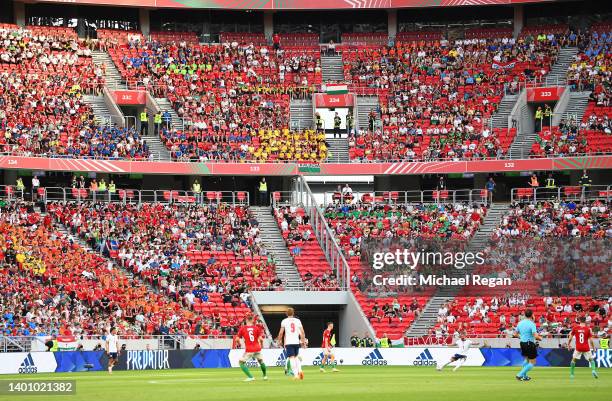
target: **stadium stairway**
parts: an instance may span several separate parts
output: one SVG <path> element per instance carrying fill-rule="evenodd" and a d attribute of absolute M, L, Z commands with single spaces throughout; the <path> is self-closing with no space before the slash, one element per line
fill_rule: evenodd
<path fill-rule="evenodd" d="M 321 69 L 323 82 L 340 82 L 344 81 L 344 74 L 342 57 L 341 55 L 329 56 L 321 56 Z"/>
<path fill-rule="evenodd" d="M 347 138 L 334 139 L 328 138 L 326 141 L 328 145 L 328 149 L 332 157 L 328 157 L 327 161 L 333 163 L 350 163 L 349 154 L 349 147 Z"/>
<path fill-rule="evenodd" d="M 537 137 L 537 133 L 533 132 L 525 132 L 525 130 L 518 129 L 515 138 L 508 151 L 509 157 L 513 159 L 524 158 L 528 157 L 531 150 L 531 148 Z M 525 104 L 521 106 L 520 114 L 522 119 L 530 118 L 528 106 Z"/>
<path fill-rule="evenodd" d="M 290 127 L 297 130 L 309 128 L 313 128 L 313 121 L 314 123 L 312 100 L 310 99 L 293 99 L 293 97 L 290 101 Z"/>
<path fill-rule="evenodd" d="M 165 98 L 154 98 L 157 105 L 162 112 L 168 111 L 170 114 L 172 119 L 171 122 L 171 129 L 184 129 L 184 125 L 183 121 L 176 112 L 172 106 L 172 105 L 168 99 L 164 97 Z"/>
<path fill-rule="evenodd" d="M 563 113 L 562 118 L 566 121 L 571 118 L 571 119 L 575 118 L 578 123 L 582 122 L 583 117 L 586 110 L 591 92 L 589 91 L 584 91 L 582 92 L 571 92 L 569 100 Z"/>
<path fill-rule="evenodd" d="M 506 94 L 502 99 L 495 114 L 492 116 L 492 120 L 493 128 L 509 128 L 508 119 L 517 100 L 519 96 Z"/>
<path fill-rule="evenodd" d="M 154 160 L 171 160 L 171 154 L 168 149 L 162 141 L 159 135 L 152 135 L 152 133 L 144 137 L 149 148 L 150 153 Z"/>
<path fill-rule="evenodd" d="M 113 121 L 111 117 L 111 113 L 106 104 L 102 95 L 97 96 L 95 95 L 83 95 L 83 100 L 91 107 L 94 114 L 94 120 L 98 125 L 105 126 L 113 126 Z"/>
<path fill-rule="evenodd" d="M 431 328 L 435 326 L 437 322 L 437 317 L 439 308 L 454 298 L 460 289 L 456 287 L 446 286 L 438 289 L 434 295 L 427 304 L 420 315 L 411 325 L 406 334 L 409 337 L 419 337 L 426 336 Z M 471 239 L 464 251 L 476 253 L 484 249 L 492 235 L 493 231 L 497 228 L 504 214 L 508 208 L 507 204 L 500 203 L 491 205 L 486 215 L 483 223 Z M 462 270 L 454 269 L 450 275 L 458 277 L 470 273 L 468 269 Z"/>
<path fill-rule="evenodd" d="M 300 275 L 287 246 L 276 221 L 272 213 L 272 208 L 267 206 L 251 206 L 259 225 L 263 242 L 266 246 L 266 250 L 271 254 L 275 262 L 277 275 L 283 282 L 285 289 L 292 290 L 304 290 L 304 285 Z"/>
<path fill-rule="evenodd" d="M 567 72 L 570 65 L 574 59 L 578 52 L 578 48 L 574 47 L 567 47 L 560 49 L 556 62 L 552 65 L 551 69 L 545 78 L 545 85 L 558 85 L 565 86 L 567 81 Z"/>
<path fill-rule="evenodd" d="M 377 110 L 379 105 L 379 101 L 378 96 L 357 96 L 356 107 L 357 105 L 357 116 L 356 127 L 359 129 L 368 129 L 368 121 L 369 113 L 373 110 Z"/>
<path fill-rule="evenodd" d="M 105 65 L 106 69 L 105 76 L 106 86 L 112 90 L 121 88 L 123 84 L 123 81 L 120 74 L 111 58 L 107 52 L 97 50 L 99 51 L 92 51 L 92 59 L 95 64 L 100 65 Z"/>

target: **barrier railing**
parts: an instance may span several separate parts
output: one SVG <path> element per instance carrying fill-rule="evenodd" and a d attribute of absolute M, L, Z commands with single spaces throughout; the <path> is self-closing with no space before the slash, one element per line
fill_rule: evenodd
<path fill-rule="evenodd" d="M 582 201 L 589 200 L 604 200 L 609 202 L 612 198 L 612 185 L 592 185 L 590 186 L 574 186 L 548 187 L 539 187 L 513 188 L 511 191 L 511 199 L 513 202 L 526 201 L 532 201 L 534 202 L 552 200 L 578 200 Z"/>
<path fill-rule="evenodd" d="M 466 202 L 470 203 L 486 201 L 487 197 L 487 193 L 485 189 L 459 189 L 455 190 L 441 189 L 443 190 L 407 191 L 362 192 L 356 191 L 348 193 L 334 192 L 325 192 L 323 195 L 325 205 L 336 203 L 360 203 L 364 204 L 375 203 L 402 204 L 429 203 L 451 203 Z"/>
<path fill-rule="evenodd" d="M 271 194 L 271 199 L 273 207 L 278 207 L 284 204 L 303 208 L 305 212 L 308 216 L 316 238 L 319 243 L 332 270 L 336 275 L 340 289 L 348 289 L 350 285 L 350 268 L 345 258 L 343 253 L 325 219 L 320 208 L 307 183 L 303 177 L 297 177 L 294 182 L 294 190 L 291 192 L 276 192 Z"/>
<path fill-rule="evenodd" d="M 250 201 L 249 193 L 245 191 L 203 191 L 198 193 L 190 191 L 174 190 L 153 190 L 121 189 L 111 192 L 107 190 L 101 191 L 96 191 L 86 188 L 75 188 L 47 187 L 39 189 L 38 194 L 39 200 L 46 202 L 60 201 L 64 202 L 68 201 L 85 202 L 109 202 L 132 203 L 136 204 L 145 203 L 179 203 L 202 204 L 214 204 L 225 203 L 235 205 L 248 205 Z"/>
<path fill-rule="evenodd" d="M 184 344 L 189 340 L 198 344 L 203 349 L 226 348 L 221 340 L 233 340 L 233 336 L 223 335 L 208 335 L 204 336 L 188 335 L 135 335 L 121 335 L 118 339 L 121 344 L 125 344 L 133 341 L 140 345 L 142 349 L 146 349 L 145 343 L 152 349 L 167 349 L 168 346 L 172 349 L 184 349 Z M 52 336 L 0 336 L 0 353 L 13 352 L 27 352 L 46 351 L 46 347 L 45 342 Z M 84 345 L 83 350 L 92 350 L 95 342 L 103 347 L 105 343 L 105 336 L 95 335 L 79 335 L 74 338 L 75 346 Z"/>
<path fill-rule="evenodd" d="M 602 151 L 567 153 L 554 153 L 543 156 L 535 155 L 530 155 L 531 149 L 528 149 L 524 152 L 514 152 L 512 157 L 508 154 L 492 157 L 463 157 L 459 158 L 447 157 L 408 157 L 399 159 L 395 158 L 385 159 L 351 159 L 348 163 L 353 164 L 397 163 L 447 161 L 449 162 L 458 161 L 462 162 L 467 161 L 526 160 L 546 158 L 580 157 L 599 156 L 611 156 L 612 152 Z M 182 159 L 161 157 L 161 154 L 154 154 L 154 158 L 129 158 L 95 155 L 97 156 L 78 156 L 63 154 L 48 153 L 33 155 L 29 152 L 24 151 L 22 152 L 17 151 L 13 152 L 0 152 L 0 156 L 6 156 L 36 158 L 44 159 L 48 158 L 53 159 L 96 160 L 125 161 L 169 162 L 177 163 L 198 162 L 200 159 L 187 157 Z M 299 163 L 303 163 L 303 160 L 285 160 L 281 161 L 269 160 L 264 161 L 234 158 L 216 159 L 206 162 L 211 163 L 246 163 L 250 164 L 267 163 L 282 164 Z M 321 163 L 338 163 L 342 164 L 346 163 L 341 161 L 340 155 L 334 155 Z"/>
<path fill-rule="evenodd" d="M 0 185 L 0 198 L 3 199 L 11 200 L 22 199 L 24 198 L 24 190 L 19 190 L 13 185 Z"/>

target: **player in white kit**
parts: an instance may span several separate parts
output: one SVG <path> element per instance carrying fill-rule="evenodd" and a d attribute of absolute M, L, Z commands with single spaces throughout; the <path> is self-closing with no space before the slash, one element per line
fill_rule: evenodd
<path fill-rule="evenodd" d="M 479 345 L 466 338 L 466 333 L 462 332 L 459 338 L 454 342 L 458 349 L 456 354 L 454 354 L 448 362 L 443 365 L 438 365 L 436 370 L 441 371 L 445 367 L 452 363 L 457 362 L 456 366 L 454 367 L 453 371 L 455 371 L 465 363 L 467 359 L 467 355 L 469 348 L 473 345 Z"/>
<path fill-rule="evenodd" d="M 116 328 L 114 327 L 110 329 L 110 333 L 106 335 L 106 351 L 108 355 L 109 360 L 108 361 L 108 370 L 109 374 L 112 374 L 112 370 L 114 366 L 118 360 L 119 348 L 118 342 L 118 338 L 116 335 Z"/>
<path fill-rule="evenodd" d="M 301 367 L 300 361 L 298 357 L 300 346 L 304 344 L 306 340 L 304 330 L 301 321 L 297 318 L 294 317 L 294 308 L 288 308 L 286 313 L 287 317 L 283 319 L 277 339 L 278 342 L 284 345 L 287 358 L 289 363 L 289 367 L 293 374 L 294 378 L 302 380 L 304 376 Z"/>

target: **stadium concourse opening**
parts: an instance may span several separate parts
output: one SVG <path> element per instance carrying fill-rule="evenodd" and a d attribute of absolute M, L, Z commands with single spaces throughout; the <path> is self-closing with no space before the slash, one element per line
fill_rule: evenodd
<path fill-rule="evenodd" d="M 322 333 L 326 329 L 328 321 L 334 323 L 334 331 L 339 344 L 341 336 L 340 329 L 340 318 L 341 310 L 345 307 L 342 305 L 299 305 L 294 306 L 295 316 L 301 320 L 310 347 L 320 347 L 322 340 Z M 264 306 L 261 309 L 263 316 L 273 338 L 275 338 L 279 331 L 281 322 L 286 316 L 286 306 L 276 305 Z"/>

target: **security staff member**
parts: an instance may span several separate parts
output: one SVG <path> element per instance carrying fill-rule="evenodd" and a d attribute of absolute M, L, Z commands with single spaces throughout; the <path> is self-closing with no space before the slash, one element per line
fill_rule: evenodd
<path fill-rule="evenodd" d="M 548 127 L 552 126 L 552 110 L 548 104 L 545 105 L 544 116 L 544 121 Z"/>
<path fill-rule="evenodd" d="M 140 134 L 143 135 L 147 135 L 148 133 L 148 115 L 146 109 L 142 109 L 144 110 L 140 113 L 140 122 L 141 126 L 140 129 Z"/>
<path fill-rule="evenodd" d="M 101 192 L 105 192 L 107 190 L 107 186 L 105 180 L 102 178 L 99 183 L 98 186 L 98 191 Z"/>
<path fill-rule="evenodd" d="M 533 188 L 535 188 L 539 187 L 539 182 L 537 177 L 535 173 L 531 176 L 529 183 L 529 186 Z"/>
<path fill-rule="evenodd" d="M 438 184 L 437 185 L 437 189 L 440 190 L 445 190 L 446 188 L 446 186 L 444 176 L 439 176 Z"/>
<path fill-rule="evenodd" d="M 542 129 L 543 120 L 544 116 L 544 112 L 543 112 L 541 107 L 538 107 L 535 114 L 536 132 L 540 132 Z"/>
<path fill-rule="evenodd" d="M 116 192 L 116 186 L 113 180 L 110 180 L 108 187 L 109 198 L 112 200 Z"/>
<path fill-rule="evenodd" d="M 154 115 L 154 124 L 155 134 L 158 136 L 162 121 L 162 114 L 163 113 L 159 112 Z"/>
<path fill-rule="evenodd" d="M 201 185 L 199 181 L 197 180 L 196 179 L 193 183 L 192 188 L 192 192 L 194 192 L 196 199 L 197 202 L 200 202 L 201 189 Z"/>
<path fill-rule="evenodd" d="M 22 194 L 25 190 L 25 186 L 21 177 L 18 177 L 16 181 L 16 190 L 22 192 Z"/>
<path fill-rule="evenodd" d="M 323 120 L 319 113 L 316 113 L 315 116 L 316 127 L 317 131 L 319 131 L 323 130 Z"/>
<path fill-rule="evenodd" d="M 265 177 L 264 177 L 260 180 L 258 191 L 259 189 L 260 205 L 263 206 L 267 206 L 268 194 L 268 190 L 267 183 L 265 179 Z"/>
<path fill-rule="evenodd" d="M 580 186 L 584 188 L 585 187 L 589 187 L 592 185 L 592 181 L 588 175 L 586 170 L 583 170 L 583 173 L 579 181 Z"/>
<path fill-rule="evenodd" d="M 337 112 L 336 111 L 334 118 L 334 137 L 335 139 L 337 134 L 339 139 L 341 137 L 340 133 L 341 119 Z"/>
<path fill-rule="evenodd" d="M 360 346 L 360 339 L 356 333 L 354 333 L 350 338 L 351 347 L 353 347 L 355 348 Z"/>
<path fill-rule="evenodd" d="M 389 348 L 390 344 L 389 338 L 388 338 L 386 334 L 384 334 L 382 338 L 380 340 L 380 347 L 383 348 Z"/>
<path fill-rule="evenodd" d="M 353 127 L 353 116 L 352 111 L 349 111 L 346 116 L 346 126 L 347 134 L 350 134 Z"/>
<path fill-rule="evenodd" d="M 605 337 L 601 337 L 599 341 L 599 348 L 602 349 L 609 349 L 609 338 Z"/>
<path fill-rule="evenodd" d="M 589 176 L 588 175 L 586 170 L 583 170 L 583 173 L 579 181 L 579 183 L 581 187 L 581 199 L 583 202 L 585 198 L 589 189 L 592 184 L 592 182 Z"/>
<path fill-rule="evenodd" d="M 549 189 L 553 189 L 556 188 L 555 181 L 555 180 L 552 175 L 553 174 L 549 174 L 547 180 L 546 178 L 546 183 L 545 187 Z"/>

